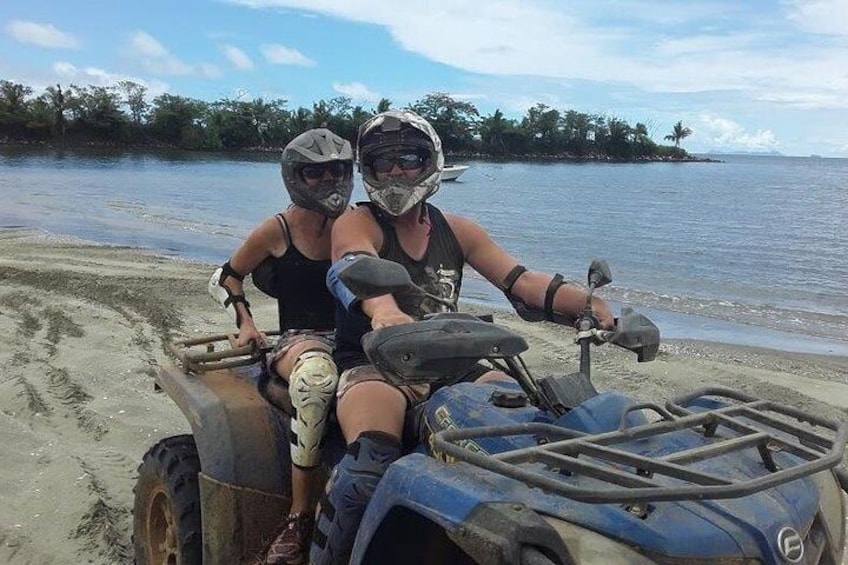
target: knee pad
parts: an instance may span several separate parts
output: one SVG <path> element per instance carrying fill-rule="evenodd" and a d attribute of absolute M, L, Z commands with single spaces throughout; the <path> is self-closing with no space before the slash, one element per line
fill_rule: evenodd
<path fill-rule="evenodd" d="M 289 391 L 295 414 L 291 421 L 291 457 L 294 464 L 300 467 L 314 467 L 319 463 L 320 449 L 326 423 L 339 379 L 337 369 L 329 353 L 315 350 L 305 352 L 299 356 L 289 377 Z"/>
<path fill-rule="evenodd" d="M 362 517 L 376 487 L 389 465 L 401 456 L 401 445 L 399 440 L 388 434 L 380 432 L 363 432 L 348 448 L 347 452 L 333 471 L 322 502 L 310 553 L 310 564 L 315 565 L 331 565 L 348 563 Z"/>

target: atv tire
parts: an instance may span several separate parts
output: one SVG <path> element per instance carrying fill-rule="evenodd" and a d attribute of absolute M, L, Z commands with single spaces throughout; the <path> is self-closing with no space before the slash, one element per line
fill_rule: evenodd
<path fill-rule="evenodd" d="M 133 516 L 133 541 L 136 565 L 200 565 L 202 561 L 201 509 L 198 482 L 200 463 L 194 438 L 190 434 L 164 438 L 146 453 L 138 470 L 138 478 L 134 490 L 135 498 Z"/>

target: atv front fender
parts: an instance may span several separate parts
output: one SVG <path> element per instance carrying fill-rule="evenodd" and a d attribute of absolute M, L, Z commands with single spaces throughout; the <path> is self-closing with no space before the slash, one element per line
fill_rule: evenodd
<path fill-rule="evenodd" d="M 408 565 L 421 565 L 432 563 L 507 565 L 523 563 L 521 556 L 525 547 L 532 547 L 548 557 L 551 563 L 568 565 L 575 563 L 558 532 L 540 515 L 521 501 L 498 501 L 492 496 L 476 496 L 480 492 L 473 487 L 465 488 L 468 477 L 461 478 L 452 473 L 439 473 L 436 467 L 445 465 L 421 454 L 410 454 L 391 465 L 378 486 L 366 511 L 359 529 L 350 564 L 386 565 L 402 562 Z M 485 472 L 480 472 L 474 483 L 485 480 Z"/>

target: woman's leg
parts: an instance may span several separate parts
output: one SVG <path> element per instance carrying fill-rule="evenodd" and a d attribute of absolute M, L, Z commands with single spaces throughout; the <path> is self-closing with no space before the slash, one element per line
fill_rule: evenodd
<path fill-rule="evenodd" d="M 304 563 L 314 521 L 315 502 L 312 496 L 316 475 L 315 469 L 320 462 L 320 447 L 338 381 L 337 370 L 331 358 L 329 345 L 321 341 L 301 339 L 287 347 L 277 360 L 273 362 L 275 372 L 288 382 L 292 404 L 296 412 L 291 421 L 292 501 L 289 514 L 282 531 L 269 550 L 265 563 L 280 564 Z"/>

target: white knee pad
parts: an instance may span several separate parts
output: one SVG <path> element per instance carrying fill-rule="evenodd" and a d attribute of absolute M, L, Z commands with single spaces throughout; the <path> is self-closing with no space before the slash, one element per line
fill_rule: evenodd
<path fill-rule="evenodd" d="M 291 422 L 291 454 L 292 462 L 300 467 L 315 467 L 319 462 L 320 446 L 333 397 L 339 381 L 337 369 L 329 353 L 321 351 L 308 351 L 300 355 L 289 378 L 289 391 L 292 404 L 296 412 Z"/>

